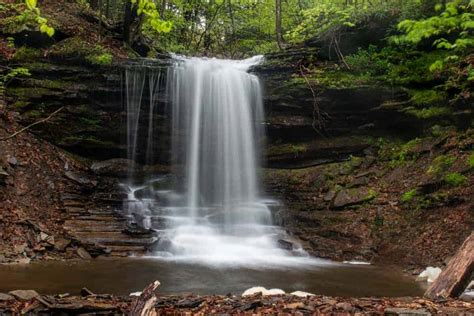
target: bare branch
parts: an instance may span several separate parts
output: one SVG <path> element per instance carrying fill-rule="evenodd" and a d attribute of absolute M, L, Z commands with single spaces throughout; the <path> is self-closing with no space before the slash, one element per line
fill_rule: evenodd
<path fill-rule="evenodd" d="M 45 118 L 35 122 L 29 125 L 10 135 L 4 138 L 1 138 L 0 141 L 5 141 L 12 138 L 25 131 L 36 125 L 43 123 L 47 121 L 53 117 L 55 115 L 64 109 L 64 106 L 58 109 L 50 114 L 49 116 Z"/>
<path fill-rule="evenodd" d="M 319 135 L 324 137 L 324 136 L 321 132 L 324 127 L 324 122 L 323 124 L 324 119 L 322 115 L 321 111 L 317 102 L 317 94 L 314 89 L 306 75 L 304 73 L 304 67 L 300 61 L 300 72 L 306 83 L 311 91 L 313 98 L 313 118 L 312 127 Z M 317 124 L 318 126 L 315 125 Z"/>

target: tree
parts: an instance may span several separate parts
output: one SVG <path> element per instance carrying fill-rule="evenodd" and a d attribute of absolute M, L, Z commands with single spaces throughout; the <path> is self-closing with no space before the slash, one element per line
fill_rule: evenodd
<path fill-rule="evenodd" d="M 275 0 L 275 26 L 276 40 L 279 48 L 282 49 L 283 47 L 283 40 L 281 22 L 282 21 L 281 14 L 281 0 Z"/>

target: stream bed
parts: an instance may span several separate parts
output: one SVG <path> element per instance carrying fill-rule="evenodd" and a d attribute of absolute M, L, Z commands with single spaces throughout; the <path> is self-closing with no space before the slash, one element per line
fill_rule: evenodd
<path fill-rule="evenodd" d="M 393 297 L 422 295 L 424 291 L 423 285 L 394 268 L 363 265 L 337 264 L 326 264 L 287 268 L 267 267 L 263 269 L 253 268 L 223 268 L 143 258 L 125 258 L 121 259 L 98 259 L 90 261 L 62 261 L 38 262 L 25 265 L 0 265 L 0 292 L 6 292 L 17 289 L 34 289 L 42 294 L 72 293 L 77 294 L 83 286 L 97 293 L 106 293 L 118 295 L 127 295 L 132 292 L 139 291 L 154 280 L 161 281 L 160 293 L 165 294 L 225 294 L 230 293 L 239 295 L 245 290 L 254 286 L 263 286 L 267 288 L 280 288 L 289 293 L 297 290 L 332 296 L 384 296 Z"/>

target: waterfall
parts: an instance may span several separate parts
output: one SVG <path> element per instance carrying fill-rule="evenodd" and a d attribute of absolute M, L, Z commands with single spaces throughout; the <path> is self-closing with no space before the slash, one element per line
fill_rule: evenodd
<path fill-rule="evenodd" d="M 175 57 L 171 65 L 161 71 L 132 67 L 126 71 L 128 158 L 136 161 L 139 148 L 137 138 L 140 133 L 147 134 L 146 162 L 153 162 L 153 113 L 156 109 L 157 91 L 166 95 L 170 130 L 173 181 L 169 182 L 167 177 L 150 177 L 139 186 L 129 185 L 129 197 L 126 204 L 127 214 L 141 225 L 155 230 L 159 235 L 159 241 L 154 254 L 157 258 L 216 265 L 276 265 L 296 263 L 307 254 L 302 249 L 285 250 L 278 247 L 278 239 L 286 236 L 281 228 L 273 225 L 270 206 L 274 201 L 263 199 L 259 181 L 260 151 L 264 137 L 262 91 L 259 79 L 247 70 L 262 61 L 262 56 L 239 61 L 198 58 Z M 166 87 L 158 87 L 162 74 L 166 74 Z M 146 131 L 140 131 L 139 124 L 148 124 Z M 148 115 L 148 121 L 139 118 Z M 142 99 L 147 94 L 147 103 Z"/>

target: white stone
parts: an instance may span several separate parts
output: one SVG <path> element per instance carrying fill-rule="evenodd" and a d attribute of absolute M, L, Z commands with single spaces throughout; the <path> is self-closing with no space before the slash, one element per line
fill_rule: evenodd
<path fill-rule="evenodd" d="M 298 297 L 303 297 L 314 296 L 315 294 L 310 293 L 302 291 L 295 291 L 290 294 Z"/>
<path fill-rule="evenodd" d="M 284 292 L 283 290 L 274 288 L 274 289 L 267 290 L 264 294 L 263 292 L 263 296 L 281 295 L 285 294 L 285 290 Z"/>
<path fill-rule="evenodd" d="M 260 293 L 264 296 L 281 295 L 285 294 L 285 292 L 283 290 L 279 289 L 271 289 L 267 290 L 266 288 L 262 287 L 252 287 L 243 292 L 242 297 L 249 296 L 259 293 Z"/>
<path fill-rule="evenodd" d="M 434 282 L 442 271 L 439 267 L 427 267 L 424 271 L 419 274 L 418 278 L 421 279 L 425 280 L 430 283 Z"/>
<path fill-rule="evenodd" d="M 250 296 L 258 293 L 262 293 L 262 296 L 267 290 L 267 289 L 263 287 L 253 287 L 248 289 L 243 292 L 242 296 Z"/>

